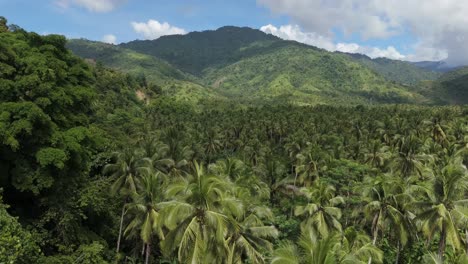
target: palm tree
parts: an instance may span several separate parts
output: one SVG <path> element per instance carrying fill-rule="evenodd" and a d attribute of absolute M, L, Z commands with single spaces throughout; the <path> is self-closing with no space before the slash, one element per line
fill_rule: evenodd
<path fill-rule="evenodd" d="M 155 235 L 160 239 L 164 240 L 164 235 L 162 230 L 163 226 L 163 222 L 160 213 L 160 202 L 162 202 L 163 196 L 163 173 L 150 171 L 149 173 L 142 177 L 139 192 L 133 196 L 133 201 L 127 205 L 128 210 L 127 214 L 131 215 L 132 220 L 126 228 L 124 234 L 128 237 L 133 237 L 137 231 L 144 245 L 144 251 L 146 252 L 145 263 L 148 264 L 151 253 L 151 247 L 153 242 L 153 238 Z"/>
<path fill-rule="evenodd" d="M 229 250 L 227 261 L 227 263 L 243 263 L 242 257 L 249 259 L 249 263 L 264 263 L 264 258 L 261 251 L 272 251 L 272 243 L 267 239 L 278 237 L 278 230 L 273 226 L 264 226 L 264 220 L 272 220 L 273 216 L 269 208 L 256 206 L 248 210 L 248 215 L 242 217 L 238 219 L 239 225 L 231 235 L 226 239 L 226 243 Z"/>
<path fill-rule="evenodd" d="M 412 201 L 412 198 L 406 190 L 406 183 L 400 178 L 386 175 L 375 178 L 369 178 L 363 189 L 364 201 L 364 211 L 366 216 L 372 220 L 371 231 L 373 238 L 372 244 L 376 246 L 379 230 L 384 234 L 389 230 L 395 236 L 398 242 L 397 251 L 399 256 L 400 246 L 406 245 L 413 229 L 412 223 L 413 215 L 405 209 L 408 203 Z M 398 255 L 396 262 L 398 264 Z"/>
<path fill-rule="evenodd" d="M 103 174 L 109 174 L 116 179 L 111 188 L 111 192 L 114 194 L 118 194 L 122 196 L 124 201 L 124 205 L 122 206 L 122 210 L 120 219 L 119 232 L 116 251 L 118 253 L 120 249 L 121 239 L 122 234 L 124 217 L 125 213 L 125 204 L 129 199 L 136 191 L 136 184 L 138 181 L 137 177 L 141 172 L 144 168 L 140 159 L 135 151 L 129 149 L 123 150 L 125 151 L 115 153 L 116 158 L 116 162 L 113 164 L 109 164 L 104 167 Z"/>
<path fill-rule="evenodd" d="M 337 231 L 341 232 L 342 227 L 339 221 L 341 217 L 341 209 L 336 206 L 344 204 L 344 199 L 340 196 L 335 196 L 335 188 L 322 181 L 318 181 L 315 185 L 310 188 L 304 188 L 300 191 L 308 200 L 308 204 L 303 206 L 297 206 L 295 209 L 295 215 L 298 216 L 306 215 L 305 219 L 301 224 L 301 229 L 310 228 L 324 237 L 326 237 L 333 231 Z"/>
<path fill-rule="evenodd" d="M 179 261 L 184 262 L 189 261 L 193 263 L 200 263 L 208 261 L 215 261 L 226 256 L 225 243 L 225 235 L 233 232 L 240 225 L 235 221 L 235 217 L 240 217 L 243 213 L 243 204 L 229 193 L 232 185 L 228 179 L 209 174 L 205 174 L 202 166 L 195 162 L 194 165 L 195 169 L 194 173 L 186 178 L 181 178 L 167 187 L 166 196 L 174 199 L 163 204 L 165 223 L 170 230 L 162 244 L 163 251 L 167 256 L 176 249 Z"/>
<path fill-rule="evenodd" d="M 319 179 L 321 172 L 327 169 L 327 161 L 329 157 L 328 154 L 325 153 L 316 146 L 309 150 L 306 154 L 297 154 L 298 165 L 296 166 L 297 174 L 297 178 L 298 182 L 304 186 L 311 186 L 313 182 Z M 295 183 L 296 185 L 296 178 Z"/>
<path fill-rule="evenodd" d="M 410 176 L 417 175 L 422 176 L 425 167 L 423 162 L 431 159 L 430 155 L 421 154 L 421 152 L 419 151 L 421 143 L 419 139 L 414 136 L 409 136 L 401 139 L 399 145 L 398 149 L 398 153 L 394 155 L 392 167 L 394 171 L 403 177 L 406 178 Z"/>
<path fill-rule="evenodd" d="M 438 257 L 443 260 L 447 241 L 456 249 L 459 249 L 461 245 L 456 223 L 456 219 L 468 217 L 467 211 L 468 209 L 468 200 L 464 199 L 464 195 L 468 187 L 468 176 L 466 168 L 462 164 L 460 159 L 456 159 L 440 170 L 432 180 L 429 186 L 423 194 L 424 200 L 413 204 L 418 213 L 416 219 L 421 222 L 421 227 L 423 232 L 430 241 L 437 232 L 439 235 L 439 240 Z"/>
<path fill-rule="evenodd" d="M 360 242 L 351 242 L 345 237 L 338 233 L 333 233 L 326 237 L 320 237 L 317 233 L 310 229 L 306 229 L 302 231 L 299 241 L 299 249 L 290 242 L 282 243 L 273 253 L 271 264 L 297 264 L 301 263 L 314 264 L 360 263 L 365 264 L 369 258 L 373 258 L 375 263 L 382 263 L 383 259 L 383 252 L 371 244 L 369 237 L 367 243 L 360 244 Z"/>

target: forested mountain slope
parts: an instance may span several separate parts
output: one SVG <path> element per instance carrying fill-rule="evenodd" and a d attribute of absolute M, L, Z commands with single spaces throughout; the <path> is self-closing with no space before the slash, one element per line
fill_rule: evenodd
<path fill-rule="evenodd" d="M 122 44 L 119 46 L 126 48 L 145 54 L 164 59 L 184 71 L 197 75 L 201 75 L 206 68 L 222 66 L 237 61 L 243 57 L 255 55 L 262 52 L 273 44 L 282 42 L 279 38 L 264 33 L 256 29 L 227 26 L 213 31 L 193 32 L 186 35 L 180 35 L 164 36 L 154 40 L 146 40 L 142 41 L 138 40 Z"/>
<path fill-rule="evenodd" d="M 286 41 L 251 28 L 224 27 L 214 31 L 195 32 L 184 35 L 166 36 L 152 41 L 135 41 L 117 46 L 79 41 L 73 41 L 68 45 L 75 53 L 83 57 L 88 57 L 96 51 L 94 47 L 99 46 L 103 54 L 121 52 L 122 56 L 114 55 L 110 62 L 106 57 L 102 62 L 111 67 L 115 67 L 123 60 L 127 68 L 133 68 L 145 74 L 151 75 L 151 64 L 147 68 L 139 63 L 123 59 L 128 53 L 147 58 L 163 59 L 182 70 L 192 73 L 197 76 L 193 81 L 205 87 L 211 94 L 214 90 L 216 94 L 240 101 L 261 100 L 272 100 L 300 104 L 355 104 L 378 103 L 424 103 L 428 101 L 408 87 L 380 77 L 375 68 L 357 63 L 355 59 L 346 55 L 330 52 L 310 46 L 291 41 Z M 101 54 L 95 54 L 94 58 L 99 58 Z M 136 63 L 135 68 L 130 65 Z M 393 68 L 388 72 L 395 72 Z M 415 70 L 416 74 L 422 73 Z"/>
<path fill-rule="evenodd" d="M 82 39 L 75 39 L 67 41 L 67 47 L 75 54 L 93 63 L 101 63 L 106 66 L 135 76 L 135 78 L 150 82 L 155 85 L 154 89 L 160 89 L 162 93 L 172 96 L 178 100 L 189 101 L 196 104 L 199 100 L 222 98 L 212 89 L 202 86 L 197 78 L 189 74 L 183 72 L 175 68 L 167 62 L 155 57 L 137 52 L 117 46 L 100 42 L 89 41 Z"/>
<path fill-rule="evenodd" d="M 220 68 L 207 70 L 204 79 L 208 84 L 224 93 L 237 95 L 254 96 L 261 98 L 278 97 L 287 97 L 291 102 L 306 103 L 344 104 L 355 103 L 422 103 L 426 100 L 420 95 L 401 85 L 386 80 L 370 69 L 354 61 L 347 56 L 298 45 L 288 45 L 284 47 L 277 48 L 267 53 L 249 57 L 227 66 Z"/>
<path fill-rule="evenodd" d="M 435 81 L 431 82 L 425 82 L 420 85 L 421 93 L 425 94 L 438 104 L 468 104 L 468 67 L 464 67 L 453 71 L 445 73 L 445 74 Z"/>
<path fill-rule="evenodd" d="M 358 54 L 347 54 L 356 60 L 363 65 L 370 68 L 387 79 L 388 80 L 407 85 L 418 85 L 421 81 L 434 80 L 441 76 L 442 73 L 428 69 L 422 68 L 413 63 L 409 62 L 384 58 L 380 58 L 372 59 L 366 55 Z"/>

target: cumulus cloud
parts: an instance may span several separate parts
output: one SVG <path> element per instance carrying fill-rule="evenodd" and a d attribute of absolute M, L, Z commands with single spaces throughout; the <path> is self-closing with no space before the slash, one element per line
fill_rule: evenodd
<path fill-rule="evenodd" d="M 71 6 L 76 6 L 84 8 L 92 12 L 109 12 L 113 10 L 119 6 L 127 1 L 128 0 L 56 0 L 55 2 L 58 7 L 63 8 L 68 8 Z"/>
<path fill-rule="evenodd" d="M 468 38 L 468 15 L 468 1 L 452 0 L 334 0 L 327 1 L 319 0 L 256 0 L 260 4 L 267 7 L 275 13 L 289 16 L 308 32 L 315 32 L 321 36 L 333 37 L 332 30 L 340 30 L 346 35 L 355 34 L 360 36 L 363 40 L 370 39 L 387 39 L 397 35 L 410 34 L 415 37 L 417 42 L 415 47 L 420 47 L 423 51 L 415 50 L 415 54 L 407 57 L 411 59 L 424 58 L 439 58 L 443 53 L 447 55 L 447 62 L 453 65 L 468 64 L 468 50 L 465 45 Z"/>
<path fill-rule="evenodd" d="M 355 43 L 334 43 L 332 38 L 328 36 L 323 36 L 314 32 L 305 32 L 297 25 L 283 25 L 278 28 L 270 24 L 260 28 L 260 30 L 266 33 L 274 35 L 287 40 L 292 40 L 311 45 L 331 51 L 338 51 L 350 53 L 358 53 L 365 54 L 371 58 L 384 57 L 395 59 L 405 59 L 405 56 L 398 52 L 394 47 L 390 46 L 384 49 L 382 49 L 375 47 L 362 46 Z"/>
<path fill-rule="evenodd" d="M 331 38 L 324 36 L 322 36 L 316 33 L 311 33 L 303 32 L 298 25 L 283 25 L 278 28 L 270 24 L 260 28 L 260 30 L 266 33 L 271 34 L 286 40 L 292 40 L 311 45 L 321 48 L 329 50 L 335 50 L 335 46 Z"/>
<path fill-rule="evenodd" d="M 115 35 L 109 34 L 104 36 L 103 35 L 102 41 L 109 44 L 113 44 L 115 45 L 117 43 L 117 39 Z"/>
<path fill-rule="evenodd" d="M 147 39 L 156 39 L 162 36 L 169 35 L 186 34 L 187 32 L 186 30 L 173 26 L 166 22 L 161 23 L 155 20 L 148 20 L 148 22 L 133 22 L 131 23 L 134 30 L 138 33 L 143 35 Z"/>

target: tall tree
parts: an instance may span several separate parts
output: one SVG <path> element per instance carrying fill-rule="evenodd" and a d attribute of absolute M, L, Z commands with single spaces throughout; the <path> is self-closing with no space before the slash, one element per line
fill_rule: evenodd
<path fill-rule="evenodd" d="M 458 158 L 443 168 L 435 172 L 435 176 L 423 193 L 423 201 L 414 203 L 414 207 L 417 212 L 417 220 L 421 222 L 421 227 L 423 234 L 431 241 L 437 232 L 439 235 L 438 258 L 443 260 L 447 242 L 451 244 L 454 249 L 459 249 L 461 244 L 456 221 L 456 216 L 459 218 L 464 217 L 468 217 L 468 200 L 463 197 L 468 189 L 468 174 L 466 168 Z"/>

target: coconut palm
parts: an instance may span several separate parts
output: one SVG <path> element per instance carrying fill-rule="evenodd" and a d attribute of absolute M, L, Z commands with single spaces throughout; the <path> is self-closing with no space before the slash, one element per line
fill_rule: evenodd
<path fill-rule="evenodd" d="M 424 235 L 430 240 L 438 233 L 439 237 L 438 257 L 443 260 L 447 242 L 451 243 L 454 249 L 459 249 L 461 245 L 459 234 L 457 228 L 457 223 L 456 219 L 467 217 L 468 204 L 468 200 L 464 199 L 464 195 L 468 187 L 468 174 L 466 169 L 462 164 L 460 159 L 456 159 L 448 165 L 436 172 L 434 177 L 430 183 L 430 185 L 423 194 L 423 201 L 414 203 L 414 207 L 417 211 L 417 219 L 421 224 L 421 228 Z"/>
<path fill-rule="evenodd" d="M 116 163 L 105 165 L 103 172 L 105 174 L 111 174 L 111 177 L 115 177 L 115 181 L 111 187 L 111 193 L 118 194 L 122 196 L 124 201 L 124 205 L 122 206 L 122 210 L 120 219 L 119 232 L 117 243 L 116 252 L 119 252 L 120 248 L 125 210 L 125 204 L 129 199 L 136 191 L 136 184 L 139 180 L 137 178 L 141 171 L 146 169 L 141 159 L 138 155 L 138 153 L 129 149 L 127 149 L 121 152 L 116 152 L 115 155 Z"/>
<path fill-rule="evenodd" d="M 383 259 L 383 252 L 372 245 L 367 237 L 368 243 L 362 244 L 358 242 L 354 244 L 344 237 L 339 233 L 333 233 L 326 237 L 321 237 L 314 231 L 310 229 L 304 229 L 298 242 L 299 248 L 289 242 L 282 243 L 273 253 L 271 264 L 297 264 L 301 263 L 314 264 L 322 264 L 355 263 L 362 264 L 367 263 L 367 259 L 372 258 L 375 263 L 382 263 Z"/>
<path fill-rule="evenodd" d="M 138 189 L 138 193 L 133 195 L 133 201 L 126 206 L 128 209 L 127 215 L 132 219 L 124 231 L 125 237 L 132 237 L 138 234 L 143 243 L 146 254 L 145 257 L 145 263 L 148 264 L 151 253 L 151 248 L 155 237 L 164 240 L 163 227 L 163 222 L 160 213 L 160 204 L 163 199 L 163 185 L 164 175 L 159 172 L 150 171 L 146 175 L 142 176 Z"/>
<path fill-rule="evenodd" d="M 328 154 L 325 153 L 316 146 L 310 149 L 307 153 L 303 154 L 298 154 L 297 158 L 298 164 L 296 168 L 297 172 L 297 182 L 305 186 L 311 186 L 313 182 L 319 179 L 321 172 L 327 170 L 327 161 L 329 158 Z"/>
<path fill-rule="evenodd" d="M 342 227 L 339 221 L 341 217 L 341 209 L 337 207 L 345 202 L 342 196 L 335 196 L 335 188 L 322 181 L 318 181 L 315 185 L 309 188 L 305 188 L 301 189 L 301 193 L 307 198 L 308 202 L 306 205 L 297 206 L 295 209 L 295 216 L 305 216 L 305 220 L 301 224 L 301 229 L 309 229 L 313 230 L 322 236 L 327 237 L 331 232 L 336 231 L 341 232 Z"/>
<path fill-rule="evenodd" d="M 230 195 L 229 191 L 232 185 L 228 179 L 209 174 L 205 174 L 203 167 L 195 162 L 194 165 L 195 168 L 194 173 L 185 178 L 181 178 L 168 186 L 165 193 L 167 198 L 173 198 L 173 200 L 163 203 L 165 223 L 170 230 L 162 244 L 163 253 L 169 255 L 176 250 L 179 261 L 183 262 L 200 263 L 219 260 L 227 256 L 225 245 L 225 241 L 226 235 L 231 233 L 240 225 L 236 222 L 235 217 L 240 217 L 243 213 L 243 205 L 239 200 Z"/>
<path fill-rule="evenodd" d="M 272 220 L 273 216 L 270 209 L 266 207 L 255 206 L 249 209 L 247 214 L 238 219 L 239 225 L 235 230 L 226 240 L 226 244 L 229 250 L 227 259 L 227 263 L 243 263 L 244 258 L 248 259 L 250 263 L 264 263 L 265 261 L 262 252 L 272 251 L 272 243 L 267 239 L 276 238 L 278 235 L 278 230 L 273 226 L 266 226 L 264 223 L 265 220 Z"/>
<path fill-rule="evenodd" d="M 412 222 L 414 215 L 410 212 L 405 210 L 405 206 L 412 201 L 412 197 L 406 189 L 406 182 L 400 178 L 389 175 L 385 175 L 374 178 L 368 178 L 362 191 L 364 199 L 364 212 L 368 219 L 372 219 L 371 231 L 373 238 L 372 244 L 376 245 L 379 232 L 385 235 L 388 231 L 398 242 L 397 250 L 399 255 L 400 247 L 406 245 L 409 239 L 413 229 Z M 398 264 L 398 256 L 396 261 Z"/>

